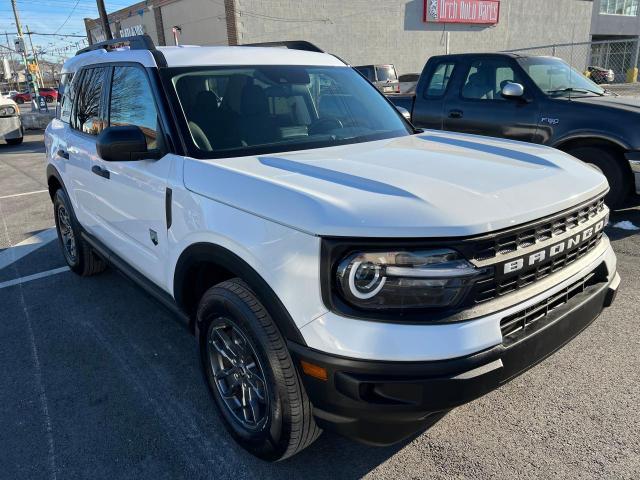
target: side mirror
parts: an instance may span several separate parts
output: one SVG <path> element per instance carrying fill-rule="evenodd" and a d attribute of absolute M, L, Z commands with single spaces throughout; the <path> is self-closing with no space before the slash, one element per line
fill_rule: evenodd
<path fill-rule="evenodd" d="M 145 137 L 141 129 L 137 126 L 126 125 L 128 126 L 113 126 L 105 128 L 97 137 L 96 151 L 99 157 L 106 161 L 129 161 L 153 158 L 158 158 L 156 151 L 148 151 Z"/>
<path fill-rule="evenodd" d="M 522 84 L 511 82 L 507 82 L 502 89 L 501 94 L 504 98 L 511 99 L 515 99 L 523 97 L 524 93 L 524 88 Z"/>
<path fill-rule="evenodd" d="M 411 115 L 409 111 L 405 108 L 400 106 L 396 106 L 396 108 L 400 113 L 407 121 L 411 122 Z"/>

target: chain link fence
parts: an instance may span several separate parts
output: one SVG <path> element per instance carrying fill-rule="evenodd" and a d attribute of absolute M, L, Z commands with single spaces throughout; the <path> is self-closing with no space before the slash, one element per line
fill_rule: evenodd
<path fill-rule="evenodd" d="M 616 40 L 550 45 L 510 50 L 508 52 L 516 52 L 531 55 L 539 55 L 559 57 L 581 72 L 588 73 L 590 77 L 598 83 L 627 83 L 627 73 L 634 67 L 639 65 L 640 42 L 634 38 L 630 40 Z M 614 79 L 607 78 L 606 73 L 598 70 L 594 71 L 594 66 L 604 70 L 613 70 Z"/>

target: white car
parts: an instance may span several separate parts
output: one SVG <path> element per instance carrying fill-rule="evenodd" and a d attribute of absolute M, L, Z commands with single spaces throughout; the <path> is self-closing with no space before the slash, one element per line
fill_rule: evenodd
<path fill-rule="evenodd" d="M 128 275 L 193 326 L 211 395 L 231 435 L 247 450 L 266 460 L 281 460 L 310 445 L 325 428 L 373 445 L 389 445 L 430 426 L 453 408 L 489 392 L 552 354 L 592 322 L 613 300 L 619 284 L 615 255 L 603 230 L 609 212 L 602 199 L 609 187 L 603 175 L 567 154 L 543 146 L 463 134 L 415 130 L 380 92 L 349 66 L 305 42 L 282 42 L 289 49 L 265 47 L 154 47 L 148 36 L 120 39 L 87 47 L 63 65 L 60 112 L 46 129 L 47 177 L 62 251 L 70 268 L 80 275 L 93 275 L 110 263 Z"/>
<path fill-rule="evenodd" d="M 19 109 L 17 105 L 12 99 L 0 97 L 0 140 L 4 140 L 9 145 L 20 145 L 23 141 L 23 136 L 24 132 Z"/>

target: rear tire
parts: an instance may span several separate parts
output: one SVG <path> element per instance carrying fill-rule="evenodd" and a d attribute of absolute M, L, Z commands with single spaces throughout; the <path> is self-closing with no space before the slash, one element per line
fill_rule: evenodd
<path fill-rule="evenodd" d="M 52 96 L 47 96 L 46 98 L 45 96 L 46 102 L 47 103 L 53 103 L 54 99 Z"/>
<path fill-rule="evenodd" d="M 209 289 L 202 297 L 197 314 L 200 354 L 204 374 L 225 427 L 237 442 L 250 453 L 264 460 L 279 461 L 296 454 L 317 439 L 321 432 L 313 417 L 311 405 L 283 338 L 271 317 L 255 295 L 244 282 L 236 278 L 221 283 Z M 246 407 L 245 397 L 254 402 L 250 407 Z M 245 358 L 241 363 L 237 358 Z M 232 400 L 235 391 L 236 399 Z"/>
<path fill-rule="evenodd" d="M 58 189 L 55 194 L 54 199 L 54 215 L 58 237 L 65 261 L 71 270 L 75 273 L 81 276 L 89 276 L 97 274 L 105 270 L 106 266 L 105 262 L 95 253 L 91 247 L 80 235 L 80 228 L 72 209 L 71 204 L 64 190 Z"/>
<path fill-rule="evenodd" d="M 24 104 L 24 100 L 22 98 L 18 98 L 15 100 L 16 104 L 20 104 L 18 105 Z"/>
<path fill-rule="evenodd" d="M 23 137 L 19 137 L 19 138 L 10 139 L 6 139 L 7 144 L 10 145 L 19 145 L 23 143 Z"/>
<path fill-rule="evenodd" d="M 624 167 L 613 152 L 605 148 L 591 147 L 581 147 L 570 150 L 568 153 L 577 158 L 596 167 L 604 174 L 608 181 L 610 189 L 605 198 L 605 202 L 611 209 L 617 209 L 622 207 L 630 191 L 630 183 Z"/>

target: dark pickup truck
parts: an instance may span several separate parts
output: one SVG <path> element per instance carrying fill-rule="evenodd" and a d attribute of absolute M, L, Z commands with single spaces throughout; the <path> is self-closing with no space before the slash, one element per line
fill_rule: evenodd
<path fill-rule="evenodd" d="M 620 207 L 630 192 L 640 193 L 640 99 L 617 96 L 606 91 L 558 58 L 522 55 L 509 53 L 490 54 L 462 54 L 431 57 L 424 68 L 417 85 L 415 94 L 387 96 L 406 116 L 408 111 L 412 123 L 418 128 L 439 129 L 498 137 L 542 144 L 557 148 L 593 165 L 604 173 L 608 180 L 611 188 L 606 200 L 611 207 Z"/>

